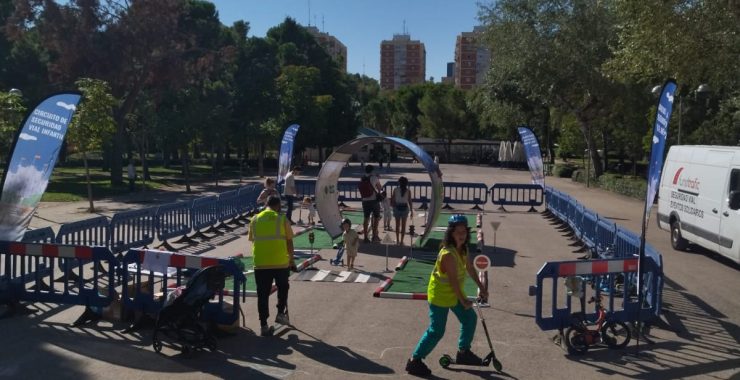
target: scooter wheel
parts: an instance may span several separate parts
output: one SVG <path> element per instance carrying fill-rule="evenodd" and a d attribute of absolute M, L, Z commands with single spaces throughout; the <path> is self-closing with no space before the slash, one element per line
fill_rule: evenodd
<path fill-rule="evenodd" d="M 452 365 L 452 359 L 449 355 L 445 354 L 446 355 L 441 356 L 439 360 L 439 364 L 444 368 L 447 368 L 451 363 Z"/>
<path fill-rule="evenodd" d="M 492 359 L 492 364 L 494 368 L 497 372 L 501 372 L 503 368 L 503 367 L 500 361 L 499 361 L 495 358 Z"/>

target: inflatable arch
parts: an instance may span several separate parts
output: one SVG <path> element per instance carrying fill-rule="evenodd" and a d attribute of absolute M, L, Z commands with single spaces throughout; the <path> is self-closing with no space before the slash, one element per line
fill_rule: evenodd
<path fill-rule="evenodd" d="M 443 189 L 442 174 L 438 166 L 428 154 L 417 145 L 407 140 L 395 137 L 381 136 L 383 137 L 364 137 L 353 140 L 339 147 L 329 156 L 319 172 L 315 190 L 318 214 L 328 234 L 334 239 L 343 233 L 340 226 L 341 216 L 338 203 L 337 183 L 342 169 L 354 153 L 358 152 L 365 145 L 376 143 L 387 143 L 404 148 L 413 154 L 429 173 L 432 186 L 432 191 L 429 208 L 426 214 L 426 226 L 433 226 L 441 210 Z M 421 237 L 421 243 L 425 241 L 432 228 L 426 228 Z"/>

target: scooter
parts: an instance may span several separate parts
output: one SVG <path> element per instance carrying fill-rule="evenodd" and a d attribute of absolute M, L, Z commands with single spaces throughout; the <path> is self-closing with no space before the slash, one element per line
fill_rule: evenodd
<path fill-rule="evenodd" d="M 497 372 L 501 372 L 503 367 L 500 361 L 496 358 L 495 354 L 487 326 L 480 309 L 480 304 L 476 299 L 475 306 L 477 312 L 485 333 L 490 350 L 490 352 L 481 362 L 479 366 L 486 367 L 491 364 Z M 446 368 L 453 364 L 457 364 L 454 359 L 450 355 L 444 354 L 439 360 L 439 364 L 444 368 Z"/>

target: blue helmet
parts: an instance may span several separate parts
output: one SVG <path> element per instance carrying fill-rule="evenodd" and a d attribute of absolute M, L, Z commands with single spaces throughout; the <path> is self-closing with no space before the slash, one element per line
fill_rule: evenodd
<path fill-rule="evenodd" d="M 467 228 L 468 224 L 468 220 L 466 216 L 461 214 L 456 214 L 451 216 L 450 216 L 448 220 L 448 226 L 453 226 L 458 224 L 462 224 L 466 226 Z"/>

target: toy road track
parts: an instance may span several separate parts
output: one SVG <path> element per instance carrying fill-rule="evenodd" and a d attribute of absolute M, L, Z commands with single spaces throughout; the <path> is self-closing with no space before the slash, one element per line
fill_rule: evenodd
<path fill-rule="evenodd" d="M 254 280 L 253 272 L 254 268 L 252 256 L 234 257 L 243 264 L 244 272 L 247 278 L 246 285 L 246 296 L 256 296 L 256 284 Z M 299 272 L 300 272 L 315 262 L 321 260 L 320 255 L 315 255 L 311 256 L 310 254 L 296 251 L 294 259 Z M 233 277 L 226 277 L 224 289 L 233 289 Z M 274 285 L 273 287 L 273 293 L 275 290 Z M 230 291 L 225 294 L 229 295 Z"/>
<path fill-rule="evenodd" d="M 373 297 L 386 298 L 422 300 L 427 300 L 427 288 L 430 274 L 434 267 L 434 260 L 418 259 L 411 259 L 404 257 L 396 268 L 396 273 L 393 278 L 385 280 L 373 293 Z M 477 295 L 477 286 L 472 279 L 466 276 L 464 287 L 464 291 L 469 300 L 475 300 Z"/>

